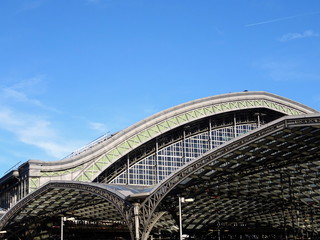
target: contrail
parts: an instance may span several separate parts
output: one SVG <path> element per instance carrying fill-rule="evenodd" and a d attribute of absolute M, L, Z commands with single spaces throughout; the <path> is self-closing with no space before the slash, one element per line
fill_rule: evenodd
<path fill-rule="evenodd" d="M 295 18 L 300 17 L 311 15 L 319 14 L 320 12 L 315 12 L 313 13 L 303 14 L 291 16 L 279 18 L 274 19 L 260 22 L 249 24 L 245 25 L 245 27 L 249 27 L 265 24 L 276 22 L 282 21 Z"/>

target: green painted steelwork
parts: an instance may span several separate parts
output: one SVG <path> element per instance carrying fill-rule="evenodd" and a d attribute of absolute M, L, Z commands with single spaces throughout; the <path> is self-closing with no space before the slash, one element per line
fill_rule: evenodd
<path fill-rule="evenodd" d="M 217 114 L 238 110 L 254 108 L 266 108 L 278 111 L 287 115 L 297 115 L 304 114 L 304 112 L 298 110 L 276 102 L 267 100 L 245 100 L 241 101 L 227 102 L 199 108 L 172 117 L 143 130 L 122 143 L 106 152 L 104 156 L 101 157 L 87 167 L 75 180 L 79 181 L 90 182 L 112 163 L 132 150 L 155 137 L 160 135 L 170 130 L 182 125 L 199 119 Z"/>
<path fill-rule="evenodd" d="M 30 177 L 29 180 L 29 193 L 32 192 L 40 187 L 40 178 L 38 177 Z"/>

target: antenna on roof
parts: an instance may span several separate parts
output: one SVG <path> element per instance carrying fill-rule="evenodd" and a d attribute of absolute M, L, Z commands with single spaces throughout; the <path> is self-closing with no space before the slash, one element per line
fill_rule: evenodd
<path fill-rule="evenodd" d="M 21 163 L 21 161 L 20 161 L 6 171 L 4 174 L 4 175 L 14 169 L 17 165 Z"/>

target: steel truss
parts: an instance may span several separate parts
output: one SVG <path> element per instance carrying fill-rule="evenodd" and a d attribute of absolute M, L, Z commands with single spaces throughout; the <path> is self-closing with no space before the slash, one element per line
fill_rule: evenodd
<path fill-rule="evenodd" d="M 165 181 L 160 184 L 140 205 L 139 226 L 139 235 L 143 240 L 147 239 L 150 229 L 154 223 L 153 219 L 161 202 L 173 192 L 182 189 L 181 193 L 191 190 L 195 186 L 203 190 L 210 187 L 211 180 L 215 186 L 220 183 L 218 179 L 222 179 L 227 183 L 232 179 L 236 178 L 240 179 L 246 176 L 250 176 L 261 173 L 265 167 L 270 171 L 274 169 L 283 169 L 290 170 L 294 164 L 317 164 L 312 166 L 317 166 L 319 159 L 318 157 L 320 152 L 319 140 L 320 134 L 320 119 L 319 115 L 308 117 L 285 117 L 268 126 L 263 127 L 214 150 L 210 151 L 173 174 Z M 317 200 L 312 194 L 319 196 L 315 191 L 306 196 L 307 192 L 301 192 L 294 197 L 295 201 L 310 207 L 302 202 L 307 199 L 313 203 Z M 290 216 L 290 206 L 287 210 L 282 212 L 280 217 L 276 217 L 280 224 L 284 224 L 282 218 L 293 219 L 298 217 Z M 289 199 L 293 197 L 292 192 L 300 191 L 293 183 L 289 183 L 290 188 L 287 183 L 286 192 L 289 188 Z M 277 198 L 283 202 L 287 202 L 288 197 L 281 196 Z M 293 229 L 303 227 L 292 223 Z M 319 185 L 314 188 L 320 189 Z M 267 197 L 272 197 L 273 193 Z M 283 144 L 284 147 L 279 146 Z"/>
<path fill-rule="evenodd" d="M 222 228 L 216 226 L 217 221 L 224 224 L 239 223 L 268 224 L 271 228 L 282 229 L 289 240 L 290 233 L 303 236 L 309 235 L 315 239 L 319 236 L 320 224 L 320 177 L 320 114 L 305 117 L 285 117 L 233 140 L 202 155 L 175 172 L 143 197 L 125 196 L 105 184 L 84 183 L 67 181 L 55 182 L 50 182 L 25 197 L 7 212 L 0 220 L 0 229 L 14 227 L 18 223 L 38 220 L 66 214 L 74 214 L 80 218 L 89 212 L 99 219 L 104 219 L 109 213 L 113 215 L 114 219 L 124 221 L 130 232 L 132 239 L 141 240 L 146 240 L 154 227 L 164 218 L 168 217 L 168 222 L 174 224 L 178 215 L 169 213 L 177 210 L 177 196 L 191 196 L 196 199 L 195 204 L 186 207 L 182 213 L 187 219 L 184 224 L 185 229 L 190 233 L 196 233 L 196 229 L 202 229 L 215 231 Z M 242 234 L 253 236 L 258 233 L 230 233 L 221 233 L 221 237 Z M 202 231 L 198 236 L 205 238 Z M 59 195 L 63 197 L 59 202 Z"/>
<path fill-rule="evenodd" d="M 132 205 L 121 197 L 109 189 L 98 185 L 99 184 L 92 184 L 76 182 L 50 182 L 27 196 L 20 201 L 7 212 L 0 220 L 0 229 L 13 225 L 17 222 L 27 222 L 31 220 L 34 222 L 53 216 L 67 215 L 71 211 L 83 209 L 87 206 L 98 206 L 99 203 L 107 202 L 116 210 L 128 227 L 128 228 L 133 239 L 133 229 L 134 223 Z M 72 196 L 74 199 L 71 205 L 67 205 L 65 199 L 61 199 L 62 201 L 57 204 L 56 209 L 48 209 L 52 202 L 53 197 L 58 193 L 68 193 L 68 191 L 78 191 Z M 81 193 L 87 198 L 80 204 L 75 203 L 82 198 Z M 34 203 L 40 199 L 43 199 L 39 205 Z M 41 211 L 37 210 L 40 205 L 42 206 Z"/>

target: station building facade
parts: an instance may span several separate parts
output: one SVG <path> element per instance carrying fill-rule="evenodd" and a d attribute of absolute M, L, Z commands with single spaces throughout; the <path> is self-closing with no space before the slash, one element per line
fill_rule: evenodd
<path fill-rule="evenodd" d="M 318 239 L 320 189 L 318 183 L 319 170 L 320 116 L 318 111 L 297 102 L 267 92 L 241 92 L 214 96 L 196 100 L 165 110 L 112 135 L 101 137 L 62 160 L 51 162 L 30 160 L 8 173 L 0 179 L 0 207 L 4 209 L 0 221 L 0 230 L 4 239 L 60 239 L 64 233 L 67 239 L 91 239 L 94 233 L 94 239 L 178 239 L 180 228 L 191 239 L 267 239 Z M 182 204 L 181 199 L 193 198 L 193 203 Z"/>

